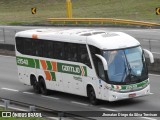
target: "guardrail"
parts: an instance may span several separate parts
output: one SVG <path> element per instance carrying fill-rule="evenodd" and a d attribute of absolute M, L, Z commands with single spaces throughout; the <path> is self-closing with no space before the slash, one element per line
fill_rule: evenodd
<path fill-rule="evenodd" d="M 35 105 L 22 102 L 9 99 L 4 98 L 0 98 L 0 102 L 1 101 L 4 103 L 3 108 L 4 106 L 4 110 L 8 112 L 10 110 L 11 110 L 10 113 L 13 110 L 14 110 L 22 112 L 31 113 L 40 113 L 42 114 L 42 118 L 43 117 L 49 118 L 56 117 L 59 119 L 57 120 L 62 120 L 62 118 L 66 117 L 70 119 L 70 120 L 74 119 L 72 120 L 94 120 L 96 119 L 80 116 L 82 115 L 74 114 L 70 111 L 66 112 L 68 111 L 58 111 L 50 108 L 42 107 L 44 106 L 39 106 Z M 21 107 L 19 110 L 17 110 L 17 108 L 14 109 L 15 108 L 10 106 L 13 104 L 17 106 L 15 107 L 19 106 L 17 107 Z M 25 111 L 19 111 L 22 110 L 23 110 L 22 107 L 28 108 L 29 108 L 29 109 Z"/>
<path fill-rule="evenodd" d="M 75 22 L 75 24 L 78 24 L 80 22 L 88 22 L 86 23 L 91 24 L 93 22 L 99 22 L 101 24 L 107 23 L 120 24 L 136 25 L 145 26 L 151 27 L 152 26 L 160 26 L 160 23 L 149 22 L 139 21 L 130 20 L 122 19 L 106 18 L 48 18 L 47 21 L 50 22 L 64 22 L 62 23 L 66 24 L 66 22 Z"/>

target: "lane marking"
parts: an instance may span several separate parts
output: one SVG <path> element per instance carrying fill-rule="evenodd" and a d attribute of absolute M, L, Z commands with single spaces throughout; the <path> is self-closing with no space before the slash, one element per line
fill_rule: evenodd
<path fill-rule="evenodd" d="M 150 40 L 144 39 L 140 39 L 140 40 L 148 42 L 150 41 L 151 42 L 160 42 L 159 40 Z"/>
<path fill-rule="evenodd" d="M 33 94 L 35 93 L 27 92 L 22 92 L 25 94 Z"/>
<path fill-rule="evenodd" d="M 4 57 L 13 58 L 17 58 L 14 56 L 12 56 L 0 55 L 0 57 Z"/>
<path fill-rule="evenodd" d="M 154 54 L 160 54 L 160 53 L 156 52 L 151 52 Z"/>
<path fill-rule="evenodd" d="M 155 93 L 148 93 L 152 95 L 153 94 Z"/>
<path fill-rule="evenodd" d="M 19 90 L 7 88 L 2 88 L 0 89 L 11 91 L 15 92 L 19 92 Z"/>
<path fill-rule="evenodd" d="M 156 74 L 150 74 L 148 75 L 153 76 L 160 77 L 160 75 Z"/>
<path fill-rule="evenodd" d="M 89 104 L 81 103 L 82 102 L 71 101 L 71 103 L 72 103 L 85 106 L 89 106 Z"/>
<path fill-rule="evenodd" d="M 59 117 L 46 117 L 46 118 L 55 120 L 59 120 Z"/>
<path fill-rule="evenodd" d="M 108 111 L 119 111 L 117 110 L 107 108 L 100 108 L 100 109 Z"/>
<path fill-rule="evenodd" d="M 141 118 L 149 120 L 156 120 L 158 119 L 147 117 L 139 117 Z"/>
<path fill-rule="evenodd" d="M 41 97 L 53 99 L 57 100 L 60 99 L 60 98 L 47 96 L 43 95 L 41 95 Z"/>

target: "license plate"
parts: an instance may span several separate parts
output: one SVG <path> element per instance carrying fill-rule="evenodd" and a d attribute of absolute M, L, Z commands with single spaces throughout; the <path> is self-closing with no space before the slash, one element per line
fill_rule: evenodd
<path fill-rule="evenodd" d="M 129 94 L 129 97 L 135 97 L 136 95 L 136 93 L 132 93 L 134 94 Z"/>

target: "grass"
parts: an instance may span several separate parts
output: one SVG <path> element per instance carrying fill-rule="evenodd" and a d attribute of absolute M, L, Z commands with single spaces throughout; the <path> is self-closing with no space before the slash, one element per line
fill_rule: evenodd
<path fill-rule="evenodd" d="M 98 18 L 112 18 L 125 19 L 140 20 L 145 21 L 156 22 L 160 23 L 160 15 L 156 15 L 155 13 L 155 9 L 156 7 L 160 7 L 160 3 L 159 0 L 72 0 L 73 12 L 73 17 L 84 17 L 91 18 L 89 17 Z M 66 17 L 66 0 L 0 0 L 0 24 L 9 24 L 13 25 L 22 24 L 45 24 L 47 23 L 46 19 L 52 17 L 56 18 L 59 17 Z M 32 6 L 37 8 L 37 13 L 33 15 L 32 13 L 31 15 L 31 10 Z"/>

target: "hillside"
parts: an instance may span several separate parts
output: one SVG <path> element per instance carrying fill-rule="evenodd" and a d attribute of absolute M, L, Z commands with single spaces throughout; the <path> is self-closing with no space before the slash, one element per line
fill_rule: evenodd
<path fill-rule="evenodd" d="M 155 13 L 155 9 L 156 7 L 160 7 L 160 1 L 158 0 L 72 0 L 73 10 L 73 17 L 94 17 L 115 18 L 128 19 L 139 20 L 156 22 L 160 23 L 160 15 L 156 15 Z M 27 24 L 34 23 L 41 24 L 46 23 L 46 18 L 53 17 L 66 17 L 66 0 L 0 0 L 0 24 L 18 24 L 29 23 Z M 31 10 L 32 6 L 37 8 L 37 13 L 33 15 L 32 13 L 31 15 Z"/>

